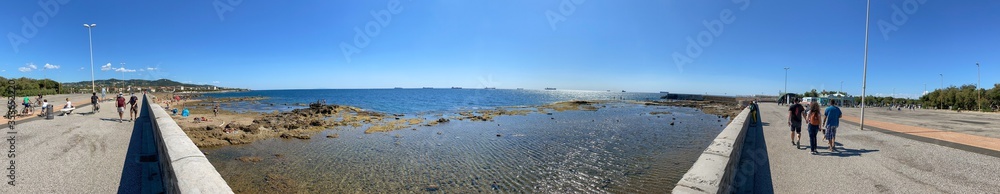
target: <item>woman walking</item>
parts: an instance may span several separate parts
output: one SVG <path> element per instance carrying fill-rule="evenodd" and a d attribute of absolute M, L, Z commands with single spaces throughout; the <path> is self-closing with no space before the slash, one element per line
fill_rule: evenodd
<path fill-rule="evenodd" d="M 808 130 L 810 145 L 810 149 L 812 154 L 817 154 L 816 147 L 817 141 L 816 137 L 821 124 L 820 115 L 820 110 L 818 102 L 811 102 L 809 108 L 807 116 L 808 126 Z"/>

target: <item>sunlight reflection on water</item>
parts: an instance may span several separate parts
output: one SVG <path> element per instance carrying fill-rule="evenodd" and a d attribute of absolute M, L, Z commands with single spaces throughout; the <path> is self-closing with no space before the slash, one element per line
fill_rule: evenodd
<path fill-rule="evenodd" d="M 490 192 L 519 193 L 659 193 L 668 192 L 728 121 L 690 108 L 665 107 L 619 104 L 595 111 L 578 111 L 556 112 L 552 115 L 538 114 L 499 117 L 493 122 L 477 122 L 455 121 L 431 127 L 417 127 L 385 133 L 363 134 L 364 127 L 329 130 L 316 135 L 310 140 L 271 139 L 245 145 L 206 149 L 210 160 L 236 192 L 395 193 L 437 191 L 453 193 Z M 244 163 L 234 159 L 241 156 L 259 156 L 265 159 L 257 163 Z M 653 111 L 669 111 L 675 113 L 667 115 L 648 115 Z M 279 191 L 273 184 L 281 181 L 289 187 Z M 332 139 L 324 138 L 331 133 L 338 133 L 341 137 Z"/>

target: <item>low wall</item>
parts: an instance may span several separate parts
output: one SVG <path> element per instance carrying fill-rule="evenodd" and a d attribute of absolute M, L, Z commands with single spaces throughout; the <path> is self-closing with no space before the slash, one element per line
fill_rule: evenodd
<path fill-rule="evenodd" d="M 234 193 L 214 167 L 200 150 L 162 107 L 152 102 L 148 97 L 144 97 L 146 109 L 151 112 L 150 119 L 153 124 L 157 147 L 159 152 L 158 159 L 163 170 L 162 177 L 166 193 Z"/>
<path fill-rule="evenodd" d="M 752 114 L 751 107 L 749 106 L 733 119 L 733 120 L 713 141 L 688 171 L 681 179 L 673 190 L 673 193 L 730 193 L 733 189 L 733 180 L 736 174 L 736 168 L 739 164 L 740 158 L 742 154 L 742 148 L 749 126 L 753 121 L 750 119 L 756 114 Z"/>

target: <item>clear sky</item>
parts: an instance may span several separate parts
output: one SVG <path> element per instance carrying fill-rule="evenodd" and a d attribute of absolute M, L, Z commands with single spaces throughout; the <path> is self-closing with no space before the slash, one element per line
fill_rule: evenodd
<path fill-rule="evenodd" d="M 160 79 L 256 89 L 335 88 L 450 87 L 545 88 L 724 94 L 776 94 L 784 88 L 785 67 L 789 67 L 788 90 L 801 93 L 810 89 L 838 90 L 842 80 L 845 92 L 861 94 L 865 23 L 865 0 L 788 1 L 740 1 L 644 0 L 613 1 L 579 0 L 447 1 L 375 0 L 363 1 L 329 0 L 275 1 L 184 0 L 174 1 L 117 1 L 41 0 L 37 1 L 0 1 L 0 31 L 6 39 L 0 47 L 0 77 L 50 78 L 62 82 L 90 80 L 88 36 L 84 23 L 97 23 L 93 31 L 94 66 L 98 80 L 123 76 L 115 70 L 125 63 L 128 78 Z M 983 85 L 1000 82 L 1000 1 L 986 0 L 951 1 L 935 0 L 877 0 L 871 6 L 868 94 L 882 95 L 918 96 L 926 86 L 931 90 L 940 86 L 942 73 L 945 86 L 976 83 L 976 61 L 981 62 Z M 100 68 L 109 63 L 113 68 Z M 48 2 L 56 5 L 39 6 Z"/>

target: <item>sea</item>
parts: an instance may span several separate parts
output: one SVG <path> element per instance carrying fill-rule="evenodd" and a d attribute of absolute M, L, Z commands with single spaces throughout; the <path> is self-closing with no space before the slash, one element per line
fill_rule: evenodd
<path fill-rule="evenodd" d="M 660 93 L 617 92 L 597 91 L 553 90 L 485 89 L 316 89 L 312 90 L 264 90 L 241 92 L 209 93 L 204 96 L 217 98 L 234 97 L 264 97 L 268 99 L 257 102 L 236 104 L 231 110 L 238 111 L 252 111 L 269 112 L 274 110 L 283 111 L 300 108 L 305 104 L 321 101 L 332 104 L 347 105 L 380 112 L 397 114 L 435 112 L 444 112 L 483 109 L 491 109 L 499 107 L 533 106 L 571 100 L 655 100 L 665 95 Z"/>
<path fill-rule="evenodd" d="M 633 100 L 656 100 L 663 94 L 655 93 L 543 90 L 485 89 L 344 89 L 340 90 L 273 90 L 206 94 L 205 98 L 261 96 L 267 99 L 252 103 L 241 103 L 223 108 L 239 111 L 287 111 L 311 102 L 322 101 L 393 114 L 443 115 L 452 112 L 503 107 L 529 107 L 570 100 L 608 100 L 595 111 L 552 111 L 497 117 L 492 121 L 453 121 L 433 126 L 414 126 L 391 132 L 364 134 L 365 126 L 357 127 L 345 126 L 322 131 L 306 140 L 273 138 L 242 145 L 226 146 L 201 149 L 236 193 L 668 193 L 702 152 L 727 124 L 729 119 L 703 113 L 697 109 L 680 107 L 650 106 L 629 102 Z M 235 158 L 253 156 L 263 158 L 258 162 L 243 162 Z M 337 133 L 337 138 L 326 137 Z"/>

